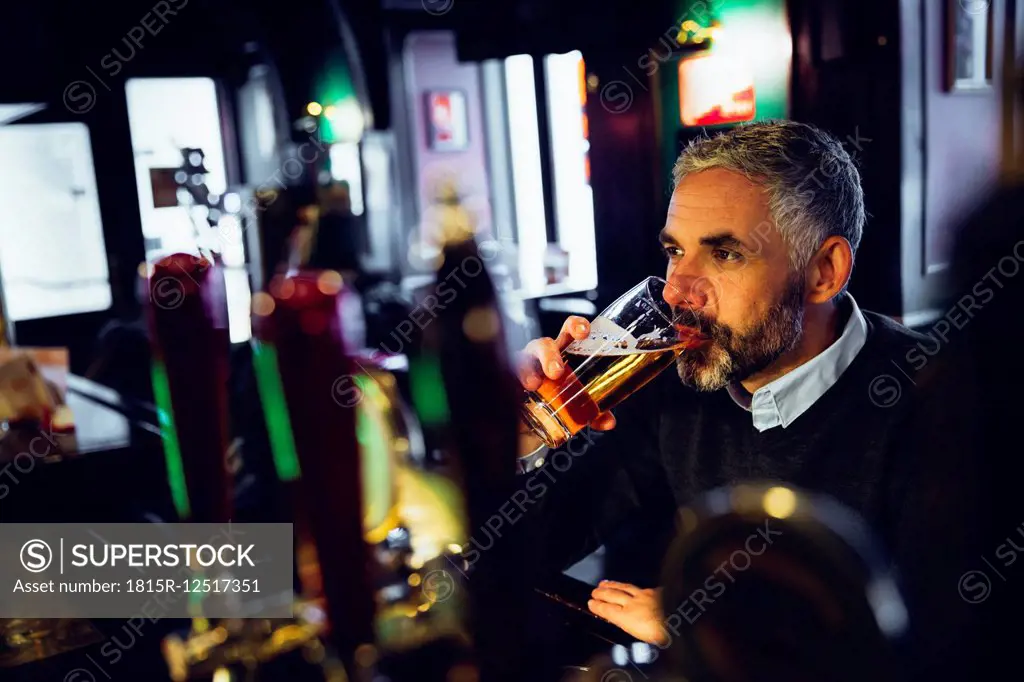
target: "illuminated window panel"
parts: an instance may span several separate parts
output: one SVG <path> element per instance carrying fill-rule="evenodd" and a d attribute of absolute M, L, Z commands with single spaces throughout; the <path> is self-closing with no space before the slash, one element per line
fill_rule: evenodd
<path fill-rule="evenodd" d="M 181 148 L 202 148 L 206 170 L 205 182 L 211 193 L 224 194 L 228 187 L 216 85 L 211 78 L 190 78 L 137 78 L 126 81 L 126 94 L 131 140 L 135 163 L 142 229 L 147 241 L 146 260 L 150 262 L 176 251 L 193 252 L 201 245 L 220 253 L 224 262 L 230 333 L 232 343 L 244 342 L 250 338 L 250 313 L 251 293 L 245 263 L 244 242 L 235 218 L 226 215 L 217 229 L 207 224 L 205 207 L 172 206 L 155 208 L 150 170 L 156 168 L 174 168 L 182 163 Z"/>
<path fill-rule="evenodd" d="M 112 298 L 89 131 L 83 123 L 49 123 L 0 126 L 0 269 L 8 316 L 12 322 L 105 310 L 111 306 Z"/>
<path fill-rule="evenodd" d="M 563 54 L 552 54 L 545 57 L 547 88 L 547 112 L 550 129 L 556 221 L 559 244 L 569 255 L 568 278 L 564 283 L 574 289 L 587 289 L 597 287 L 597 276 L 593 192 L 589 182 L 588 155 L 589 147 L 584 109 L 586 93 L 585 84 L 582 80 L 583 60 L 579 50 Z"/>
<path fill-rule="evenodd" d="M 527 291 L 540 291 L 545 285 L 544 258 L 547 245 L 546 221 L 541 166 L 539 133 L 537 116 L 538 110 L 533 69 L 533 58 L 528 55 L 516 55 L 505 59 L 506 93 L 509 137 L 518 241 L 520 277 L 523 289 Z"/>

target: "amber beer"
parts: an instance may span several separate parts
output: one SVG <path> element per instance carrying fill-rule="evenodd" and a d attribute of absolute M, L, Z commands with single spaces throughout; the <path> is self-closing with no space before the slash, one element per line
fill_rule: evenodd
<path fill-rule="evenodd" d="M 698 347 L 706 341 L 699 331 L 675 323 L 672 312 L 662 296 L 664 281 L 652 276 L 625 294 L 592 322 L 590 338 L 574 341 L 561 353 L 565 368 L 558 380 L 546 378 L 538 389 L 528 393 L 522 409 L 523 419 L 549 448 L 559 447 L 580 431 L 601 413 L 617 406 L 671 365 L 682 352 Z"/>
<path fill-rule="evenodd" d="M 613 349 L 595 354 L 564 352 L 562 357 L 567 369 L 559 380 L 546 379 L 536 392 L 544 401 L 543 407 L 528 400 L 528 414 L 536 421 L 530 425 L 544 430 L 551 440 L 545 439 L 547 446 L 557 447 L 581 430 L 601 413 L 619 404 L 646 384 L 674 362 L 687 345 L 681 342 L 677 345 L 654 349 L 620 350 Z"/>

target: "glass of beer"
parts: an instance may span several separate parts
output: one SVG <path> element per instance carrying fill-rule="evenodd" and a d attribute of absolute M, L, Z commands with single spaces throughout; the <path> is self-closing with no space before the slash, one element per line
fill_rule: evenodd
<path fill-rule="evenodd" d="M 528 392 L 522 408 L 523 419 L 548 447 L 555 448 L 561 446 L 603 412 L 612 409 L 668 368 L 683 351 L 703 344 L 706 340 L 697 329 L 683 325 L 664 298 L 665 280 L 650 276 L 621 296 L 592 321 L 589 337 L 575 340 L 562 351 L 563 373 L 558 380 L 546 378 L 538 389 Z"/>

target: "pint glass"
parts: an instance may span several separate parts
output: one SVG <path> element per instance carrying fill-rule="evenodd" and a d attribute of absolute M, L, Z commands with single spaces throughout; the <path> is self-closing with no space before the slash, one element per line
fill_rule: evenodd
<path fill-rule="evenodd" d="M 612 409 L 671 365 L 682 352 L 700 345 L 705 341 L 698 330 L 681 325 L 663 296 L 666 281 L 650 276 L 621 296 L 592 321 L 589 337 L 574 341 L 561 352 L 565 368 L 558 380 L 546 378 L 537 390 L 528 392 L 522 408 L 523 420 L 551 448 L 560 447 L 602 412 Z"/>

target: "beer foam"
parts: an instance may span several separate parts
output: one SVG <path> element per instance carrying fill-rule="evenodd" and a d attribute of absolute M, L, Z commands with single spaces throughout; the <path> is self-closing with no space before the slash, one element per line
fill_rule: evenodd
<path fill-rule="evenodd" d="M 567 353 L 580 354 L 622 355 L 645 352 L 637 347 L 638 341 L 630 332 L 606 318 L 599 317 L 591 322 L 591 330 L 588 338 L 575 340 L 566 349 Z"/>

